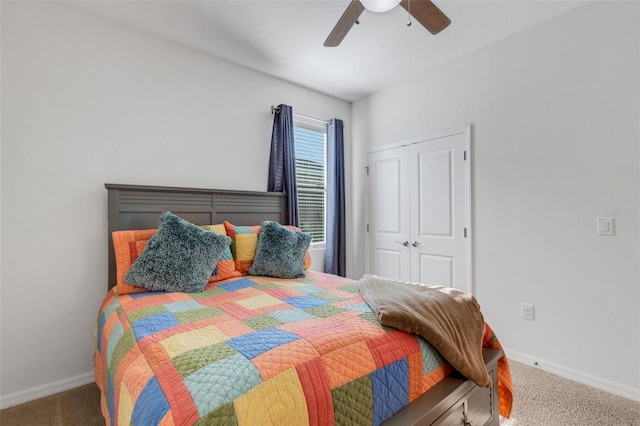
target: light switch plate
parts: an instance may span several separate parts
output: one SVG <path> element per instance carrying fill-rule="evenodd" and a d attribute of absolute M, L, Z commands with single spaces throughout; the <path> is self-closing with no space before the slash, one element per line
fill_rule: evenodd
<path fill-rule="evenodd" d="M 615 234 L 614 223 L 615 225 L 615 218 L 611 217 L 602 217 L 597 219 L 597 231 L 599 236 L 614 236 Z"/>

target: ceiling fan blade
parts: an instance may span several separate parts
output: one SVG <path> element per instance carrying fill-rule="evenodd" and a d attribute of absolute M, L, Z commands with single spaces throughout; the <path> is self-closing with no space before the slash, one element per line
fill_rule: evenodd
<path fill-rule="evenodd" d="M 359 0 L 352 0 L 348 7 L 345 11 L 328 37 L 324 43 L 324 47 L 334 47 L 338 46 L 358 19 L 360 15 L 364 10 L 364 7 Z"/>
<path fill-rule="evenodd" d="M 429 0 L 402 0 L 400 4 L 406 10 L 419 22 L 434 35 L 446 28 L 451 22 L 449 18 L 434 4 Z"/>

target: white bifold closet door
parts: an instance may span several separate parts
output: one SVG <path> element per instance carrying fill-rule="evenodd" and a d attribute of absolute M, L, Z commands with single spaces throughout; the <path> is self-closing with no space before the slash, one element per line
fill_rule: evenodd
<path fill-rule="evenodd" d="M 368 153 L 369 191 L 368 204 L 368 269 L 370 273 L 399 280 L 454 287 L 466 291 L 471 291 L 470 274 L 470 242 L 469 145 L 469 126 L 414 139 L 387 149 Z"/>

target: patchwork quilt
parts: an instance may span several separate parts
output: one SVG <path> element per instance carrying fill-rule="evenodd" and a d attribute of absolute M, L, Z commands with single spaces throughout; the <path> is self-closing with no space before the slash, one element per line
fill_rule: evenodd
<path fill-rule="evenodd" d="M 102 412 L 108 424 L 161 425 L 224 424 L 252 425 L 267 424 L 305 425 L 379 425 L 451 372 L 451 368 L 431 345 L 420 337 L 382 326 L 361 295 L 357 282 L 328 274 L 308 272 L 304 278 L 289 280 L 265 277 L 245 276 L 208 284 L 204 292 L 191 294 L 155 292 L 118 295 L 114 288 L 105 297 L 98 318 L 94 356 L 96 381 L 102 392 Z"/>

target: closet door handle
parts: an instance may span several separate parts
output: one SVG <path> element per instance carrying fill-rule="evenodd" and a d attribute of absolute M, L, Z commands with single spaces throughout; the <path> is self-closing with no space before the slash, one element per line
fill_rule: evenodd
<path fill-rule="evenodd" d="M 405 241 L 397 241 L 395 242 L 404 245 L 402 246 L 408 247 L 409 245 L 409 241 L 407 240 L 403 240 Z"/>
<path fill-rule="evenodd" d="M 414 247 L 419 247 L 417 246 L 421 245 L 421 243 L 414 240 L 415 241 L 412 241 L 411 245 Z"/>

